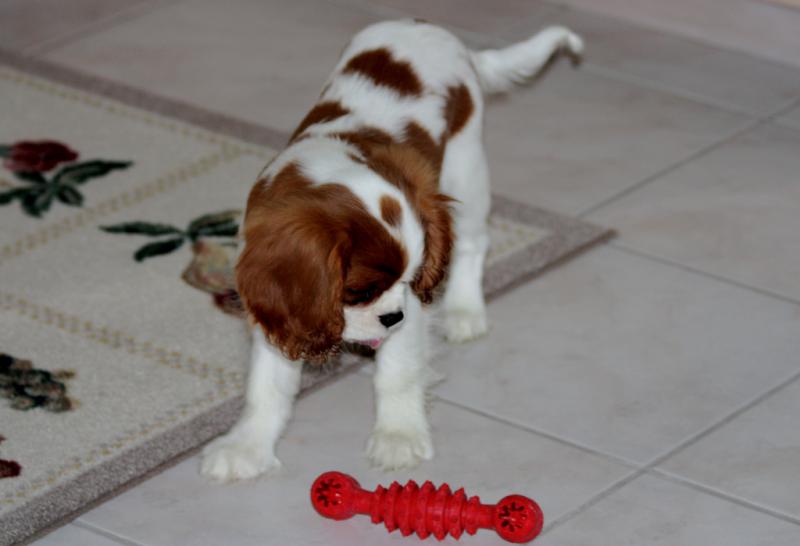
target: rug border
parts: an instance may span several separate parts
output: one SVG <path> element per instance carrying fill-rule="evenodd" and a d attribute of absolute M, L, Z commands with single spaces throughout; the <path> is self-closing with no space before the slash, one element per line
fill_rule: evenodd
<path fill-rule="evenodd" d="M 289 133 L 201 108 L 187 102 L 165 97 L 125 84 L 116 82 L 38 58 L 28 56 L 0 47 L 0 63 L 16 70 L 119 102 L 126 105 L 197 126 L 213 133 L 218 133 L 254 144 L 280 150 L 288 141 Z"/>
<path fill-rule="evenodd" d="M 13 510 L 3 517 L 0 544 L 28 544 L 115 496 L 197 452 L 207 441 L 228 429 L 236 420 L 243 404 L 241 395 L 223 401 L 179 426 L 171 428 L 56 487 L 48 493 Z M 182 101 L 160 96 L 138 88 L 92 75 L 45 60 L 0 48 L 0 63 L 18 71 L 107 98 L 129 106 L 196 126 L 211 132 L 277 150 L 282 149 L 288 140 L 289 133 L 207 110 Z M 537 225 L 552 231 L 543 240 L 492 265 L 485 278 L 484 287 L 487 300 L 492 300 L 593 245 L 613 236 L 613 231 L 518 202 L 498 194 L 492 194 L 492 210 L 504 217 L 530 225 L 530 217 L 537 216 Z M 333 380 L 352 372 L 359 364 L 350 363 L 303 391 L 302 395 L 312 392 Z"/>

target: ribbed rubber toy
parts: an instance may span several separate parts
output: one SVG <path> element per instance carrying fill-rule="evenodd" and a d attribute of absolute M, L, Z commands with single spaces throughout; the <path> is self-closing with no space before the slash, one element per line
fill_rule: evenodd
<path fill-rule="evenodd" d="M 428 480 L 420 487 L 412 479 L 404 487 L 395 481 L 387 489 L 379 485 L 374 492 L 365 491 L 353 477 L 336 471 L 322 473 L 311 486 L 311 503 L 322 516 L 337 520 L 347 519 L 356 514 L 369 515 L 374 524 L 383 523 L 389 532 L 399 529 L 404 537 L 415 532 L 422 540 L 431 535 L 441 541 L 449 534 L 458 540 L 464 531 L 474 535 L 479 528 L 493 529 L 505 540 L 516 543 L 524 543 L 533 540 L 541 531 L 543 524 L 543 514 L 538 504 L 531 499 L 521 495 L 512 495 L 505 497 L 495 505 L 482 505 L 478 496 L 467 498 L 462 487 L 453 493 L 447 483 L 437 488 Z"/>

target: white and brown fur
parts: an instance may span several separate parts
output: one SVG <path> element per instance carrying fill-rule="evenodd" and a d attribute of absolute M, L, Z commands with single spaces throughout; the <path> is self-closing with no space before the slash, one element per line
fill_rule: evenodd
<path fill-rule="evenodd" d="M 487 228 L 490 199 L 488 168 L 482 142 L 483 95 L 505 91 L 535 74 L 561 48 L 579 55 L 582 41 L 564 27 L 550 27 L 526 41 L 501 50 L 471 51 L 456 37 L 442 28 L 419 21 L 394 21 L 372 25 L 356 35 L 344 51 L 317 103 L 293 134 L 288 146 L 269 164 L 250 194 L 243 230 L 244 247 L 237 266 L 237 285 L 253 326 L 251 368 L 243 414 L 232 430 L 205 448 L 201 472 L 220 482 L 248 478 L 280 468 L 274 449 L 290 415 L 303 361 L 322 362 L 345 341 L 363 342 L 376 349 L 376 423 L 367 445 L 367 456 L 375 465 L 387 469 L 411 466 L 434 455 L 424 404 L 426 387 L 432 375 L 428 366 L 431 302 L 439 292 L 447 337 L 456 342 L 472 339 L 488 331 L 482 288 L 483 267 L 489 242 Z"/>

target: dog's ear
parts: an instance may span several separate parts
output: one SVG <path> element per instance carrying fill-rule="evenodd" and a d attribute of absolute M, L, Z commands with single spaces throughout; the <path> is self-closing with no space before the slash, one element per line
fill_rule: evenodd
<path fill-rule="evenodd" d="M 385 179 L 400 188 L 417 214 L 424 231 L 425 245 L 423 261 L 412 282 L 411 287 L 423 303 L 432 303 L 435 290 L 447 275 L 454 240 L 450 205 L 455 200 L 439 192 L 439 172 L 434 163 L 415 146 L 408 143 L 392 143 L 387 145 L 376 145 L 367 151 L 367 163 L 370 168 Z"/>
<path fill-rule="evenodd" d="M 322 362 L 339 348 L 345 323 L 342 300 L 343 282 L 349 249 L 349 242 L 345 234 L 332 225 L 317 204 L 294 196 L 266 202 L 258 206 L 249 205 L 244 229 L 245 245 L 236 268 L 237 288 L 251 320 L 262 328 L 268 340 L 292 360 L 301 359 L 316 363 Z"/>
<path fill-rule="evenodd" d="M 432 303 L 435 290 L 446 277 L 450 261 L 453 242 L 452 221 L 450 210 L 451 198 L 437 193 L 422 201 L 418 206 L 418 210 L 425 234 L 425 248 L 423 261 L 411 285 L 414 291 L 423 303 Z"/>

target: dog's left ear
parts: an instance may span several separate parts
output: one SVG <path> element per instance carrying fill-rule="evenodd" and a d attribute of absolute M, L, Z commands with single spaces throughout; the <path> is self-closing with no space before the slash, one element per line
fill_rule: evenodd
<path fill-rule="evenodd" d="M 369 150 L 367 162 L 371 169 L 402 190 L 417 214 L 425 234 L 425 245 L 423 261 L 411 285 L 413 290 L 423 303 L 432 303 L 435 290 L 447 275 L 454 240 L 450 204 L 455 200 L 439 192 L 439 172 L 428 159 L 413 146 L 402 143 L 392 143 L 387 145 L 374 146 Z"/>
<path fill-rule="evenodd" d="M 423 262 L 412 282 L 411 287 L 423 303 L 431 303 L 434 298 L 434 291 L 445 278 L 447 274 L 453 245 L 452 220 L 449 204 L 453 199 L 437 193 L 424 199 L 418 204 L 417 208 L 425 233 L 425 248 Z"/>

